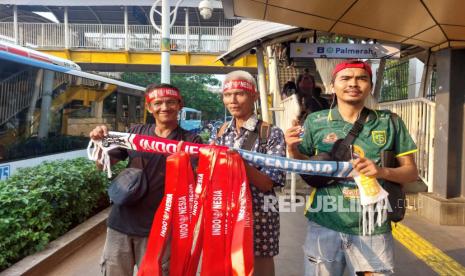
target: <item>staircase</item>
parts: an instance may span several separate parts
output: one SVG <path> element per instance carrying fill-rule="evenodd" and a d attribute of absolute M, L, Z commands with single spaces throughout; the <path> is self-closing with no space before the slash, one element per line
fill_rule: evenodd
<path fill-rule="evenodd" d="M 38 70 L 25 70 L 14 74 L 0 81 L 0 126 L 4 124 L 19 113 L 23 111 L 30 106 L 34 91 L 34 84 L 37 76 Z M 102 87 L 98 87 L 99 82 L 91 82 L 84 80 L 78 85 L 76 84 L 78 81 L 68 75 L 56 73 L 53 86 L 53 98 L 51 112 L 57 112 L 63 108 L 69 103 L 74 100 L 82 100 L 85 106 L 89 106 L 91 101 L 101 102 L 112 93 L 116 91 L 116 86 L 107 84 Z M 34 111 L 31 123 L 36 124 L 40 115 L 40 111 Z M 42 88 L 40 88 L 37 100 L 40 100 L 42 96 Z"/>
<path fill-rule="evenodd" d="M 30 99 L 32 98 L 34 91 L 34 81 L 38 71 L 29 70 L 25 70 L 14 74 L 0 82 L 0 125 L 2 125 L 30 105 Z M 40 98 L 43 91 L 40 91 Z"/>

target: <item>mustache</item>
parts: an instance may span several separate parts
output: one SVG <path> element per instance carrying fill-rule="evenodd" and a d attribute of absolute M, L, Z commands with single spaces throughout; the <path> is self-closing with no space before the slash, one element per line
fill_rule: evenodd
<path fill-rule="evenodd" d="M 354 92 L 361 93 L 363 92 L 359 89 L 349 88 L 351 89 L 344 89 L 344 92 L 348 92 L 349 93 Z"/>

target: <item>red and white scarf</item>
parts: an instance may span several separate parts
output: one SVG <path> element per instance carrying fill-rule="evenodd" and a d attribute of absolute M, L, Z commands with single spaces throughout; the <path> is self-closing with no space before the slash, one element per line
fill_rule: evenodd
<path fill-rule="evenodd" d="M 115 132 L 110 131 L 108 136 L 100 140 L 91 140 L 88 147 L 88 156 L 90 160 L 97 161 L 103 165 L 103 170 L 107 172 L 109 177 L 111 177 L 110 158 L 108 152 L 115 148 L 124 148 L 137 151 L 156 153 L 171 154 L 178 151 L 177 146 L 180 141 L 171 140 L 158 137 L 127 133 Z M 347 162 L 299 160 L 270 155 L 239 149 L 237 150 L 244 160 L 253 164 L 259 167 L 265 167 L 302 174 L 308 174 L 343 178 L 348 176 L 352 169 L 351 163 Z M 188 142 L 184 142 L 181 150 L 189 154 L 198 154 L 200 148 L 209 146 L 204 144 L 197 144 Z M 228 149 L 224 146 L 214 146 L 219 148 Z"/>
<path fill-rule="evenodd" d="M 161 261 L 168 242 L 168 236 L 171 235 L 170 275 L 196 275 L 201 254 L 202 256 L 201 275 L 253 275 L 253 244 L 252 205 L 251 194 L 242 159 L 237 152 L 228 152 L 225 148 L 213 147 L 207 147 L 200 150 L 197 181 L 194 183 L 188 155 L 184 152 L 177 152 L 167 158 L 165 188 L 165 196 L 155 215 L 151 230 L 145 255 L 138 273 L 139 276 L 157 276 L 162 275 L 162 266 Z"/>

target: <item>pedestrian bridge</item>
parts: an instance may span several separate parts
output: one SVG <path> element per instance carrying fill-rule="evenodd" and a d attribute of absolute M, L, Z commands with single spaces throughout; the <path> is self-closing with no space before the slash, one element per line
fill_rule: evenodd
<path fill-rule="evenodd" d="M 17 44 L 33 48 L 40 51 L 73 61 L 79 64 L 83 70 L 115 72 L 128 71 L 160 71 L 161 55 L 160 48 L 161 34 L 150 25 L 96 24 L 18 23 L 16 28 L 14 22 L 0 22 L 0 39 L 15 43 L 15 36 L 14 31 L 17 27 Z M 229 41 L 232 34 L 232 27 L 174 26 L 171 30 L 171 57 L 170 62 L 173 72 L 206 73 L 223 74 L 235 69 L 241 69 L 256 72 L 257 63 L 255 55 L 246 55 L 227 67 L 217 60 L 218 56 L 228 50 Z"/>

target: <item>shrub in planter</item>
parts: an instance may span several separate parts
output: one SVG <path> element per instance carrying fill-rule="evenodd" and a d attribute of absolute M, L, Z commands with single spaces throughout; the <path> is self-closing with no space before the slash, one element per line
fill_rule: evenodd
<path fill-rule="evenodd" d="M 43 249 L 50 241 L 65 233 L 74 226 L 88 218 L 106 195 L 106 190 L 109 184 L 106 174 L 97 170 L 94 163 L 84 158 L 78 158 L 73 160 L 46 162 L 38 166 L 20 170 L 6 181 L 0 181 L 0 271 L 6 268 L 13 263 L 26 256 Z M 114 169 L 115 175 L 126 165 L 122 163 Z"/>

